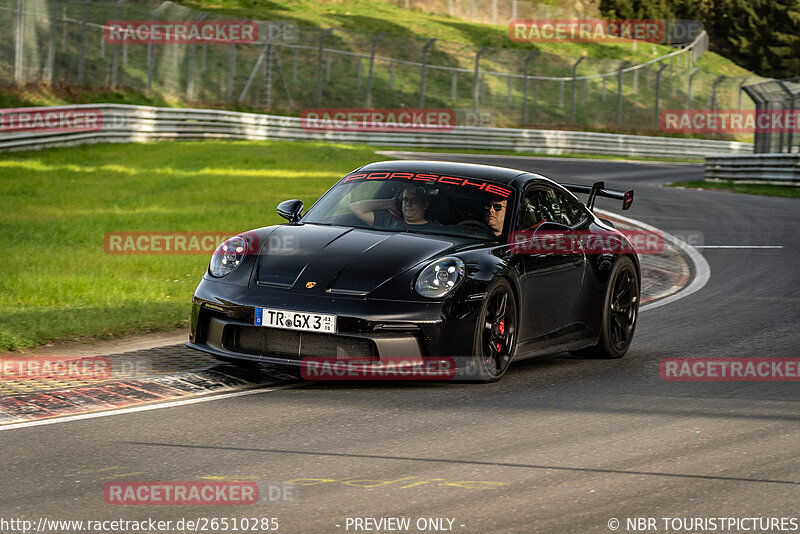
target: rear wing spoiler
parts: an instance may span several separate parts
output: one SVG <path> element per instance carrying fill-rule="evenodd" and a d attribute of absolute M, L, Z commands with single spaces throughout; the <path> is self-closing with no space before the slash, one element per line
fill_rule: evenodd
<path fill-rule="evenodd" d="M 565 188 L 571 192 L 576 193 L 586 193 L 590 195 L 585 205 L 591 210 L 593 210 L 596 197 L 599 196 L 623 201 L 622 210 L 628 210 L 633 202 L 633 190 L 624 191 L 605 188 L 604 182 L 595 182 L 592 186 L 573 184 L 560 184 Z"/>

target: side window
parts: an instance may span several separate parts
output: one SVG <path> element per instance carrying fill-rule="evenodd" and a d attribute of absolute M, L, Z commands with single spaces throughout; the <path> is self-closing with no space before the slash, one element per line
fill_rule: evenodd
<path fill-rule="evenodd" d="M 586 218 L 586 213 L 579 201 L 576 200 L 562 191 L 556 189 L 555 192 L 556 197 L 561 210 L 562 217 L 568 222 L 562 223 L 568 226 L 574 226 L 582 221 Z"/>
<path fill-rule="evenodd" d="M 536 185 L 529 188 L 523 197 L 521 209 L 522 216 L 520 226 L 522 230 L 527 230 L 535 227 L 544 222 L 552 222 L 571 227 L 582 221 L 586 216 L 578 201 L 560 191 L 546 185 Z"/>

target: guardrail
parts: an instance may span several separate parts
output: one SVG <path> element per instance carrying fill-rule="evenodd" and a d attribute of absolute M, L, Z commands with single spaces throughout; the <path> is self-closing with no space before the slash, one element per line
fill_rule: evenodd
<path fill-rule="evenodd" d="M 451 130 L 434 132 L 312 131 L 303 129 L 300 118 L 218 110 L 167 108 L 113 104 L 93 104 L 48 108 L 53 111 L 66 110 L 98 110 L 102 118 L 95 131 L 55 132 L 42 122 L 42 128 L 14 131 L 0 125 L 0 150 L 25 150 L 57 146 L 70 146 L 88 143 L 218 139 L 331 141 L 345 143 L 362 143 L 385 146 L 470 149 L 509 150 L 550 154 L 576 153 L 642 157 L 700 158 L 710 155 L 728 155 L 752 153 L 752 144 L 738 142 L 568 131 L 474 127 L 458 126 Z"/>
<path fill-rule="evenodd" d="M 764 182 L 775 182 L 784 184 L 793 183 L 800 183 L 800 154 L 758 154 L 722 157 L 718 156 L 706 158 L 704 168 L 705 179 L 713 180 L 726 180 Z"/>

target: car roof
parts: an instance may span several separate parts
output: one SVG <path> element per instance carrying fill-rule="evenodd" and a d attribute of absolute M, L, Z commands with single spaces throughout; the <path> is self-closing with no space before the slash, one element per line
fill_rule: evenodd
<path fill-rule="evenodd" d="M 394 160 L 370 163 L 352 172 L 388 171 L 443 174 L 466 177 L 474 177 L 492 181 L 503 184 L 520 186 L 522 184 L 512 184 L 516 178 L 525 175 L 524 183 L 531 179 L 548 179 L 539 175 L 517 169 L 486 165 L 468 163 L 424 160 Z"/>

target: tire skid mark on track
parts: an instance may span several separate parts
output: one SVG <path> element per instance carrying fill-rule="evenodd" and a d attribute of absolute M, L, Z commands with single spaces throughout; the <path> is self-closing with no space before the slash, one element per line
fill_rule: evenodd
<path fill-rule="evenodd" d="M 277 379 L 270 380 L 256 373 L 243 379 L 242 374 L 234 370 L 229 374 L 218 369 L 202 369 L 190 372 L 185 371 L 160 377 L 119 380 L 93 385 L 83 385 L 72 388 L 24 394 L 0 399 L 0 426 L 73 415 L 85 415 L 107 410 L 112 410 L 146 404 L 156 406 L 160 403 L 215 393 L 236 391 L 280 383 Z"/>
<path fill-rule="evenodd" d="M 661 233 L 665 242 L 669 241 L 682 250 L 692 263 L 693 276 L 690 283 L 682 287 L 677 287 L 675 292 L 663 298 L 640 307 L 640 311 L 657 308 L 686 297 L 702 289 L 709 281 L 711 274 L 710 266 L 706 260 L 696 248 L 670 234 L 644 222 L 602 210 L 597 209 L 597 212 L 637 226 L 645 230 Z"/>

